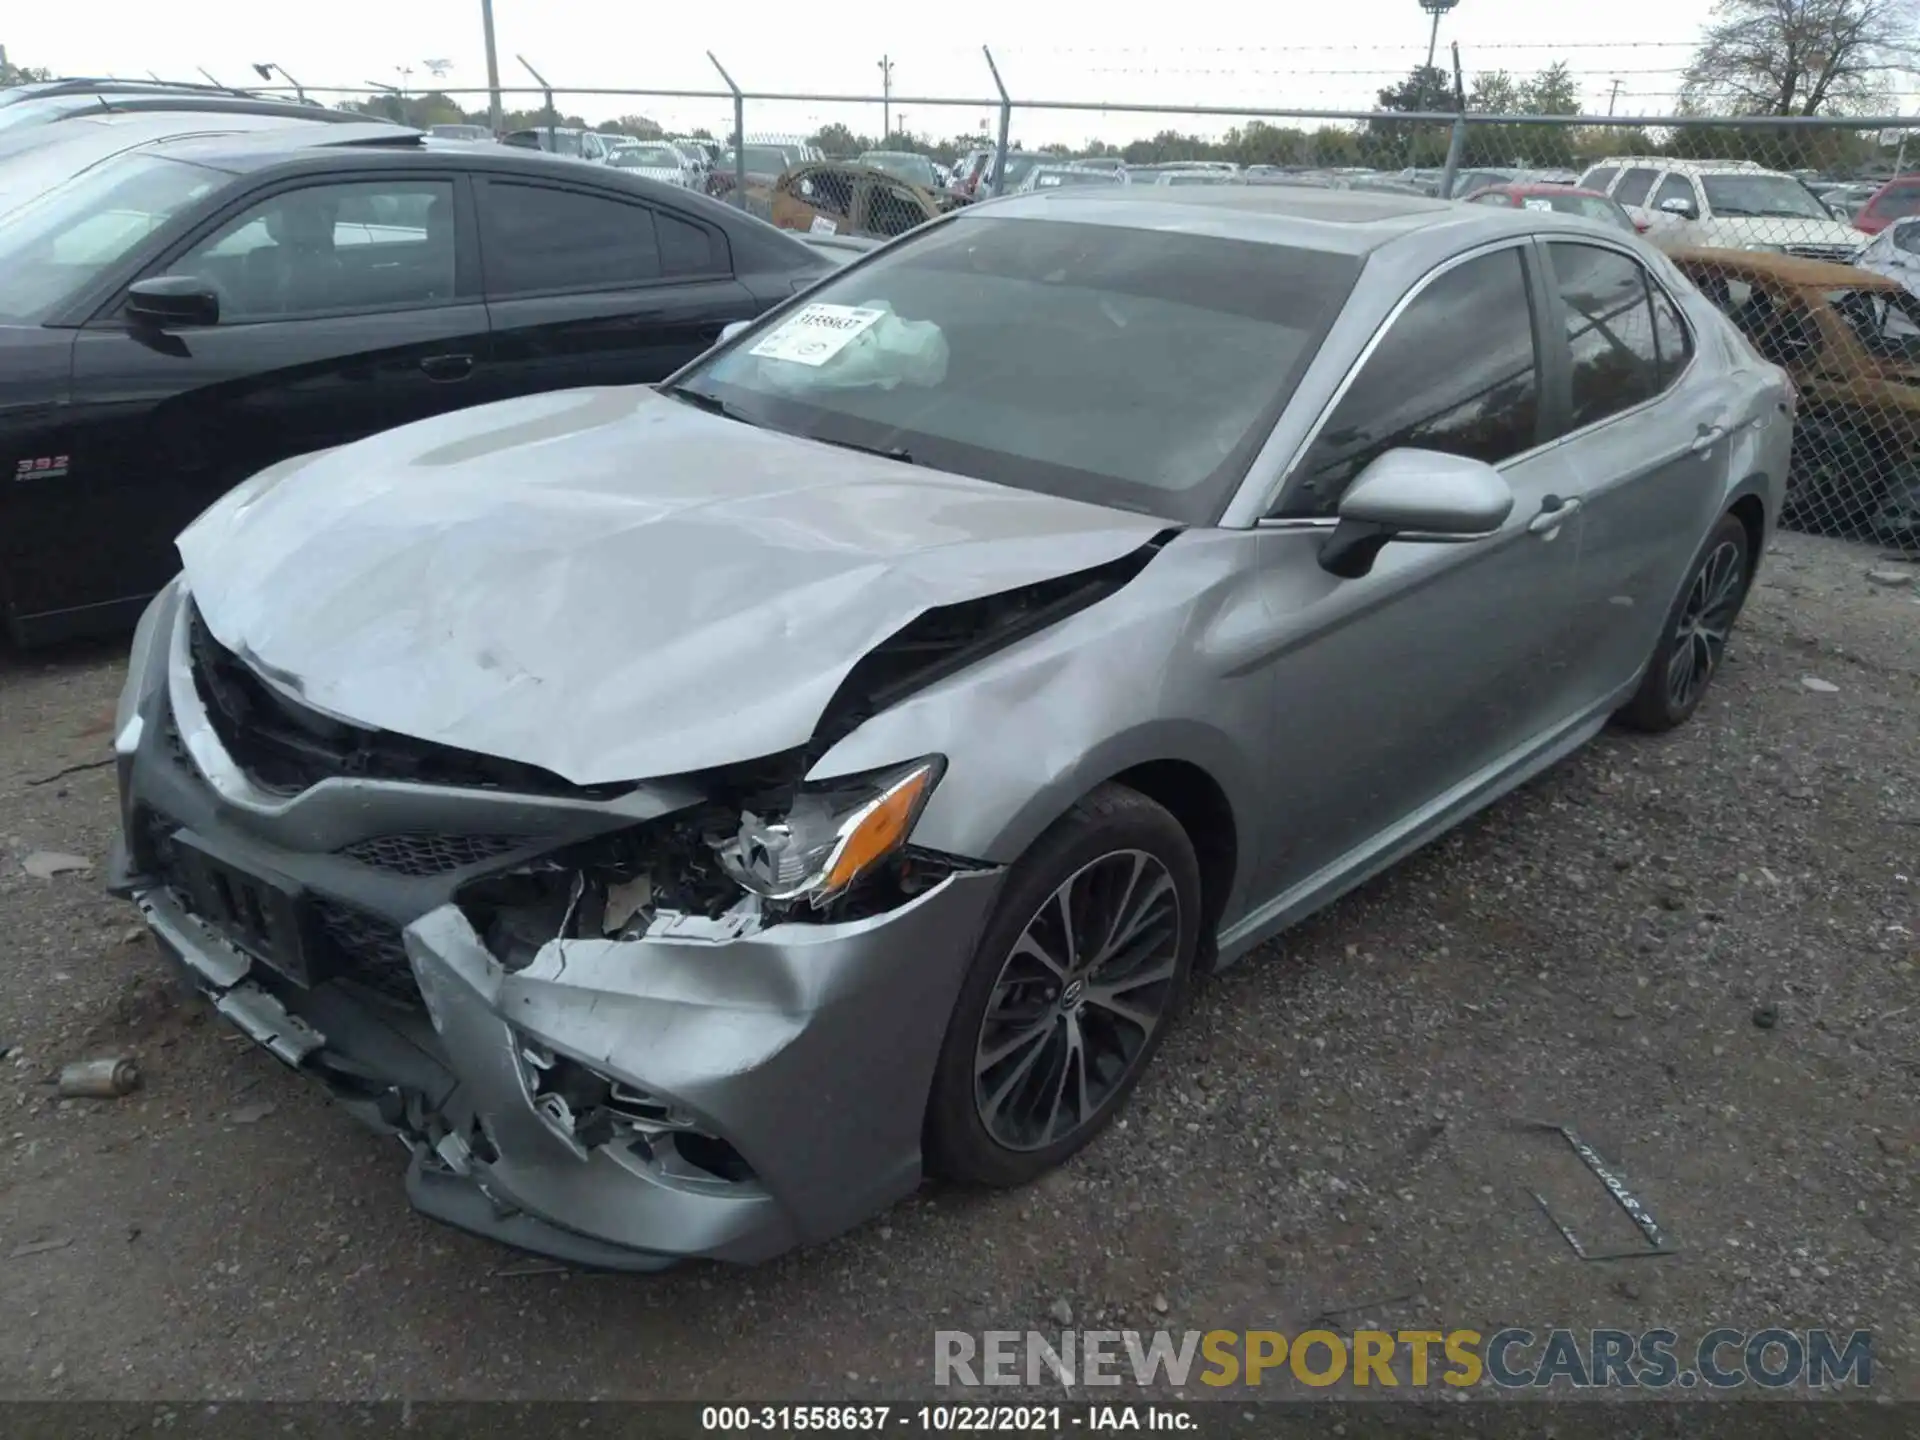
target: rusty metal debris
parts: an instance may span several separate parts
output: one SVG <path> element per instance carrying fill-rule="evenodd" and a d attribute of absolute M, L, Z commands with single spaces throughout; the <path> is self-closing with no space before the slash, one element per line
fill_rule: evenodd
<path fill-rule="evenodd" d="M 1677 1254 L 1679 1248 L 1669 1244 L 1653 1217 L 1593 1148 L 1569 1127 L 1552 1122 L 1521 1121 L 1528 1128 L 1554 1131 L 1564 1137 L 1580 1160 L 1593 1172 L 1647 1240 L 1647 1247 L 1598 1254 L 1589 1252 L 1572 1230 L 1554 1214 L 1546 1199 L 1538 1191 L 1529 1191 L 1543 1213 L 1559 1232 L 1579 1258 L 1585 1261 L 1649 1258 Z"/>

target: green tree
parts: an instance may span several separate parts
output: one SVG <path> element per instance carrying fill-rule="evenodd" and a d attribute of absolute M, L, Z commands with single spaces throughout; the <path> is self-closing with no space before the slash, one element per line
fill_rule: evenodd
<path fill-rule="evenodd" d="M 0 46 L 0 88 L 48 81 L 54 78 L 51 72 L 43 67 L 17 66 L 7 58 L 4 46 Z"/>
<path fill-rule="evenodd" d="M 1408 166 L 1429 167 L 1444 164 L 1451 137 L 1451 125 L 1375 120 L 1369 121 L 1363 149 L 1369 161 L 1384 168 Z M 1411 113 L 1448 113 L 1456 111 L 1457 98 L 1452 80 L 1439 66 L 1418 66 L 1399 84 L 1378 91 L 1377 104 L 1380 111 Z"/>
<path fill-rule="evenodd" d="M 1580 91 L 1567 62 L 1557 61 L 1533 75 L 1520 94 L 1522 113 L 1538 115 L 1578 115 L 1582 109 Z"/>
<path fill-rule="evenodd" d="M 1476 74 L 1468 96 L 1467 107 L 1470 112 L 1486 114 L 1518 114 L 1522 107 L 1522 87 L 1508 71 L 1502 69 Z"/>
<path fill-rule="evenodd" d="M 846 125 L 837 122 L 825 126 L 808 138 L 808 143 L 816 147 L 829 157 L 837 159 L 848 159 L 875 147 L 867 137 L 855 133 Z"/>

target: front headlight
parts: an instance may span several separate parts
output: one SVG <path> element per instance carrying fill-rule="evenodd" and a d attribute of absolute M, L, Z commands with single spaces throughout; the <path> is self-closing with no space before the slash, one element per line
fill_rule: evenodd
<path fill-rule="evenodd" d="M 745 812 L 737 835 L 714 846 L 720 869 L 745 890 L 772 901 L 809 900 L 816 908 L 823 907 L 903 847 L 945 768 L 943 758 L 935 756 L 875 775 L 839 779 L 801 788 L 785 815 L 771 818 Z"/>

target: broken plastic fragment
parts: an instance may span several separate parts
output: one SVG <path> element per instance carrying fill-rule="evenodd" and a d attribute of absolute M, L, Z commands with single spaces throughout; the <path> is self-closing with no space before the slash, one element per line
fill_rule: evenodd
<path fill-rule="evenodd" d="M 602 933 L 609 936 L 617 935 L 624 931 L 636 915 L 652 904 L 652 884 L 649 876 L 643 874 L 624 882 L 608 886 L 605 898 L 605 910 L 602 922 Z"/>

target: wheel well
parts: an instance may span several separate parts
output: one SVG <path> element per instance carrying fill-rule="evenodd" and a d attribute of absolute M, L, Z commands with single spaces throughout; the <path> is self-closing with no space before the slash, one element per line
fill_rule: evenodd
<path fill-rule="evenodd" d="M 1237 831 L 1232 810 L 1223 790 L 1207 771 L 1186 761 L 1166 760 L 1144 763 L 1111 778 L 1113 783 L 1138 791 L 1168 810 L 1183 827 L 1195 852 L 1200 875 L 1203 914 L 1198 961 L 1210 965 L 1220 920 L 1233 889 L 1238 863 Z"/>
<path fill-rule="evenodd" d="M 1757 573 L 1762 554 L 1765 531 L 1765 510 L 1757 496 L 1747 495 L 1736 501 L 1728 512 L 1741 521 L 1747 535 L 1748 564 L 1747 569 L 1749 577 Z"/>

